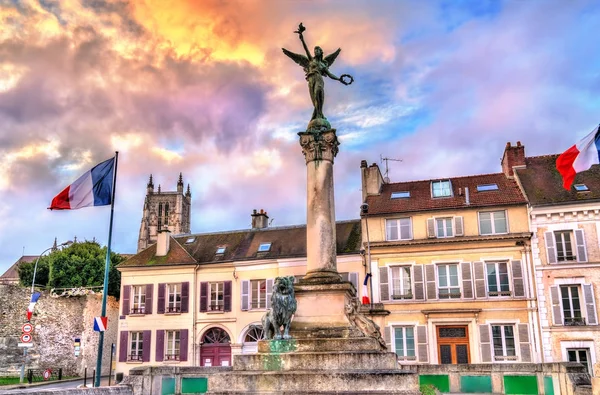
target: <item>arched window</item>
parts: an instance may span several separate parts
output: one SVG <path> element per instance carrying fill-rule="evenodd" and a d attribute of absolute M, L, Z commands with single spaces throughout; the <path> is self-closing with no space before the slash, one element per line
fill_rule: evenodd
<path fill-rule="evenodd" d="M 252 325 L 246 334 L 246 335 L 244 339 L 244 343 L 251 342 L 256 342 L 262 339 L 263 335 L 263 330 L 262 325 Z"/>
<path fill-rule="evenodd" d="M 211 328 L 204 334 L 202 342 L 205 344 L 214 344 L 231 343 L 230 338 L 226 331 L 220 328 Z"/>

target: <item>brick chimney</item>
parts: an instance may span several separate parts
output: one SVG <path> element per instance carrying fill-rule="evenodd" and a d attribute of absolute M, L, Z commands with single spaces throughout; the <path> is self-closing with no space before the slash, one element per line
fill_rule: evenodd
<path fill-rule="evenodd" d="M 157 239 L 156 256 L 166 256 L 169 250 L 170 246 L 170 232 L 166 227 L 159 231 Z"/>
<path fill-rule="evenodd" d="M 269 216 L 268 218 L 267 212 L 262 209 L 257 213 L 257 209 L 254 209 L 252 215 L 251 213 L 252 221 L 252 229 L 263 229 L 268 227 L 268 222 Z"/>
<path fill-rule="evenodd" d="M 379 168 L 377 164 L 375 163 L 368 167 L 366 160 L 361 160 L 361 172 L 362 194 L 362 201 L 365 202 L 368 195 L 378 195 L 381 193 L 381 189 L 384 182 L 386 182 L 383 178 Z"/>
<path fill-rule="evenodd" d="M 524 147 L 519 140 L 517 141 L 516 146 L 512 146 L 510 142 L 507 142 L 501 163 L 503 173 L 508 177 L 511 178 L 514 176 L 513 167 L 525 167 L 525 154 Z"/>

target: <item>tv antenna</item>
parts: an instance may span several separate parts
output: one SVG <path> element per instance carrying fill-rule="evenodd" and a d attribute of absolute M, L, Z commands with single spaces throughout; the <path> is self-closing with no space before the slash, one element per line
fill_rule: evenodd
<path fill-rule="evenodd" d="M 385 183 L 389 183 L 390 182 L 389 175 L 389 161 L 402 162 L 402 159 L 390 158 L 386 157 L 384 158 L 380 153 L 380 161 L 382 164 L 385 160 L 385 164 L 384 181 Z"/>

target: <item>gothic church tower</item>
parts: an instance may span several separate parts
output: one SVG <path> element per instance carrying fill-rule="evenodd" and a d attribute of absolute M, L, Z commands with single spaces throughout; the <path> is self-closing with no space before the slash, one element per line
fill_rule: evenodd
<path fill-rule="evenodd" d="M 190 233 L 191 195 L 189 183 L 185 195 L 183 191 L 184 187 L 182 175 L 180 172 L 176 191 L 165 192 L 161 191 L 160 185 L 155 193 L 152 175 L 151 174 L 147 187 L 147 192 L 144 204 L 138 242 L 138 253 L 157 241 L 158 231 L 168 229 L 172 235 Z"/>

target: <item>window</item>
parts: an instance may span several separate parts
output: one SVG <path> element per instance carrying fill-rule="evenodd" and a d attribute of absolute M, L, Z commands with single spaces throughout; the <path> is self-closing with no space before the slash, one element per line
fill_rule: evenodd
<path fill-rule="evenodd" d="M 510 295 L 508 270 L 508 266 L 507 262 L 493 262 L 491 263 L 486 263 L 486 269 L 488 288 L 488 296 L 508 296 Z"/>
<path fill-rule="evenodd" d="M 251 296 L 251 304 L 250 309 L 262 309 L 266 308 L 266 280 L 262 279 L 262 280 L 250 280 Z"/>
<path fill-rule="evenodd" d="M 386 219 L 386 240 L 408 240 L 412 239 L 411 220 L 410 218 L 402 218 L 398 219 Z"/>
<path fill-rule="evenodd" d="M 585 325 L 585 319 L 582 315 L 580 298 L 579 293 L 579 286 L 575 285 L 566 285 L 560 287 L 563 314 L 565 326 L 572 326 Z"/>
<path fill-rule="evenodd" d="M 583 348 L 579 349 L 575 348 L 568 348 L 567 350 L 568 362 L 576 362 L 580 363 L 586 367 L 590 375 L 594 375 L 591 368 L 591 364 L 590 353 L 589 348 Z"/>
<path fill-rule="evenodd" d="M 190 244 L 194 242 L 195 241 L 195 237 L 188 237 L 185 242 L 185 244 Z"/>
<path fill-rule="evenodd" d="M 584 192 L 589 191 L 589 188 L 584 184 L 576 184 L 572 187 L 578 192 Z"/>
<path fill-rule="evenodd" d="M 269 242 L 267 243 L 262 243 L 259 245 L 258 252 L 265 252 L 269 251 L 271 247 L 271 243 Z"/>
<path fill-rule="evenodd" d="M 135 286 L 132 286 L 132 294 L 133 292 L 131 314 L 145 314 L 145 299 L 146 297 L 145 293 L 146 289 L 146 285 L 139 285 Z"/>
<path fill-rule="evenodd" d="M 143 332 L 130 332 L 130 345 L 128 361 L 143 361 Z"/>
<path fill-rule="evenodd" d="M 497 184 L 480 184 L 482 185 L 477 185 L 477 191 L 480 192 L 487 191 L 498 190 L 498 188 Z"/>
<path fill-rule="evenodd" d="M 226 250 L 226 247 L 218 247 L 216 253 L 217 254 L 224 254 Z"/>
<path fill-rule="evenodd" d="M 395 352 L 399 359 L 415 359 L 415 350 L 414 327 L 394 327 Z"/>
<path fill-rule="evenodd" d="M 392 295 L 392 299 L 412 299 L 411 276 L 411 270 L 410 266 L 390 266 L 391 277 Z"/>
<path fill-rule="evenodd" d="M 163 229 L 163 224 L 166 230 L 167 226 L 168 228 L 169 210 L 169 204 L 167 203 L 159 203 L 158 210 L 158 229 L 159 231 Z"/>
<path fill-rule="evenodd" d="M 506 212 L 502 210 L 503 211 L 485 212 L 480 212 L 479 217 L 480 231 L 481 235 L 500 234 L 507 233 L 508 231 L 506 215 Z"/>
<path fill-rule="evenodd" d="M 557 261 L 561 262 L 578 260 L 574 253 L 573 248 L 572 238 L 573 232 L 569 230 L 565 231 L 555 231 L 554 233 L 556 244 Z"/>
<path fill-rule="evenodd" d="M 438 265 L 438 284 L 439 298 L 458 298 L 461 296 L 459 283 L 458 272 L 458 264 L 449 264 L 447 265 Z"/>
<path fill-rule="evenodd" d="M 166 331 L 166 347 L 165 360 L 179 360 L 180 356 L 180 331 Z"/>
<path fill-rule="evenodd" d="M 166 298 L 167 304 L 165 313 L 181 312 L 181 284 L 167 284 L 166 291 L 167 293 Z"/>
<path fill-rule="evenodd" d="M 436 221 L 436 234 L 438 238 L 452 237 L 453 235 L 453 218 L 437 218 Z"/>
<path fill-rule="evenodd" d="M 514 334 L 514 325 L 492 325 L 492 334 L 494 350 L 494 360 L 512 360 L 516 359 L 516 354 Z"/>
<path fill-rule="evenodd" d="M 408 191 L 403 191 L 401 192 L 392 192 L 391 195 L 391 199 L 404 198 L 409 198 L 410 196 L 410 192 Z"/>
<path fill-rule="evenodd" d="M 208 305 L 208 311 L 223 311 L 224 305 L 224 282 L 219 282 L 215 283 L 209 283 L 210 289 Z"/>
<path fill-rule="evenodd" d="M 442 197 L 448 197 L 452 196 L 451 184 L 450 180 L 442 180 L 440 181 L 432 181 L 431 185 L 432 187 L 432 196 L 433 198 Z"/>

